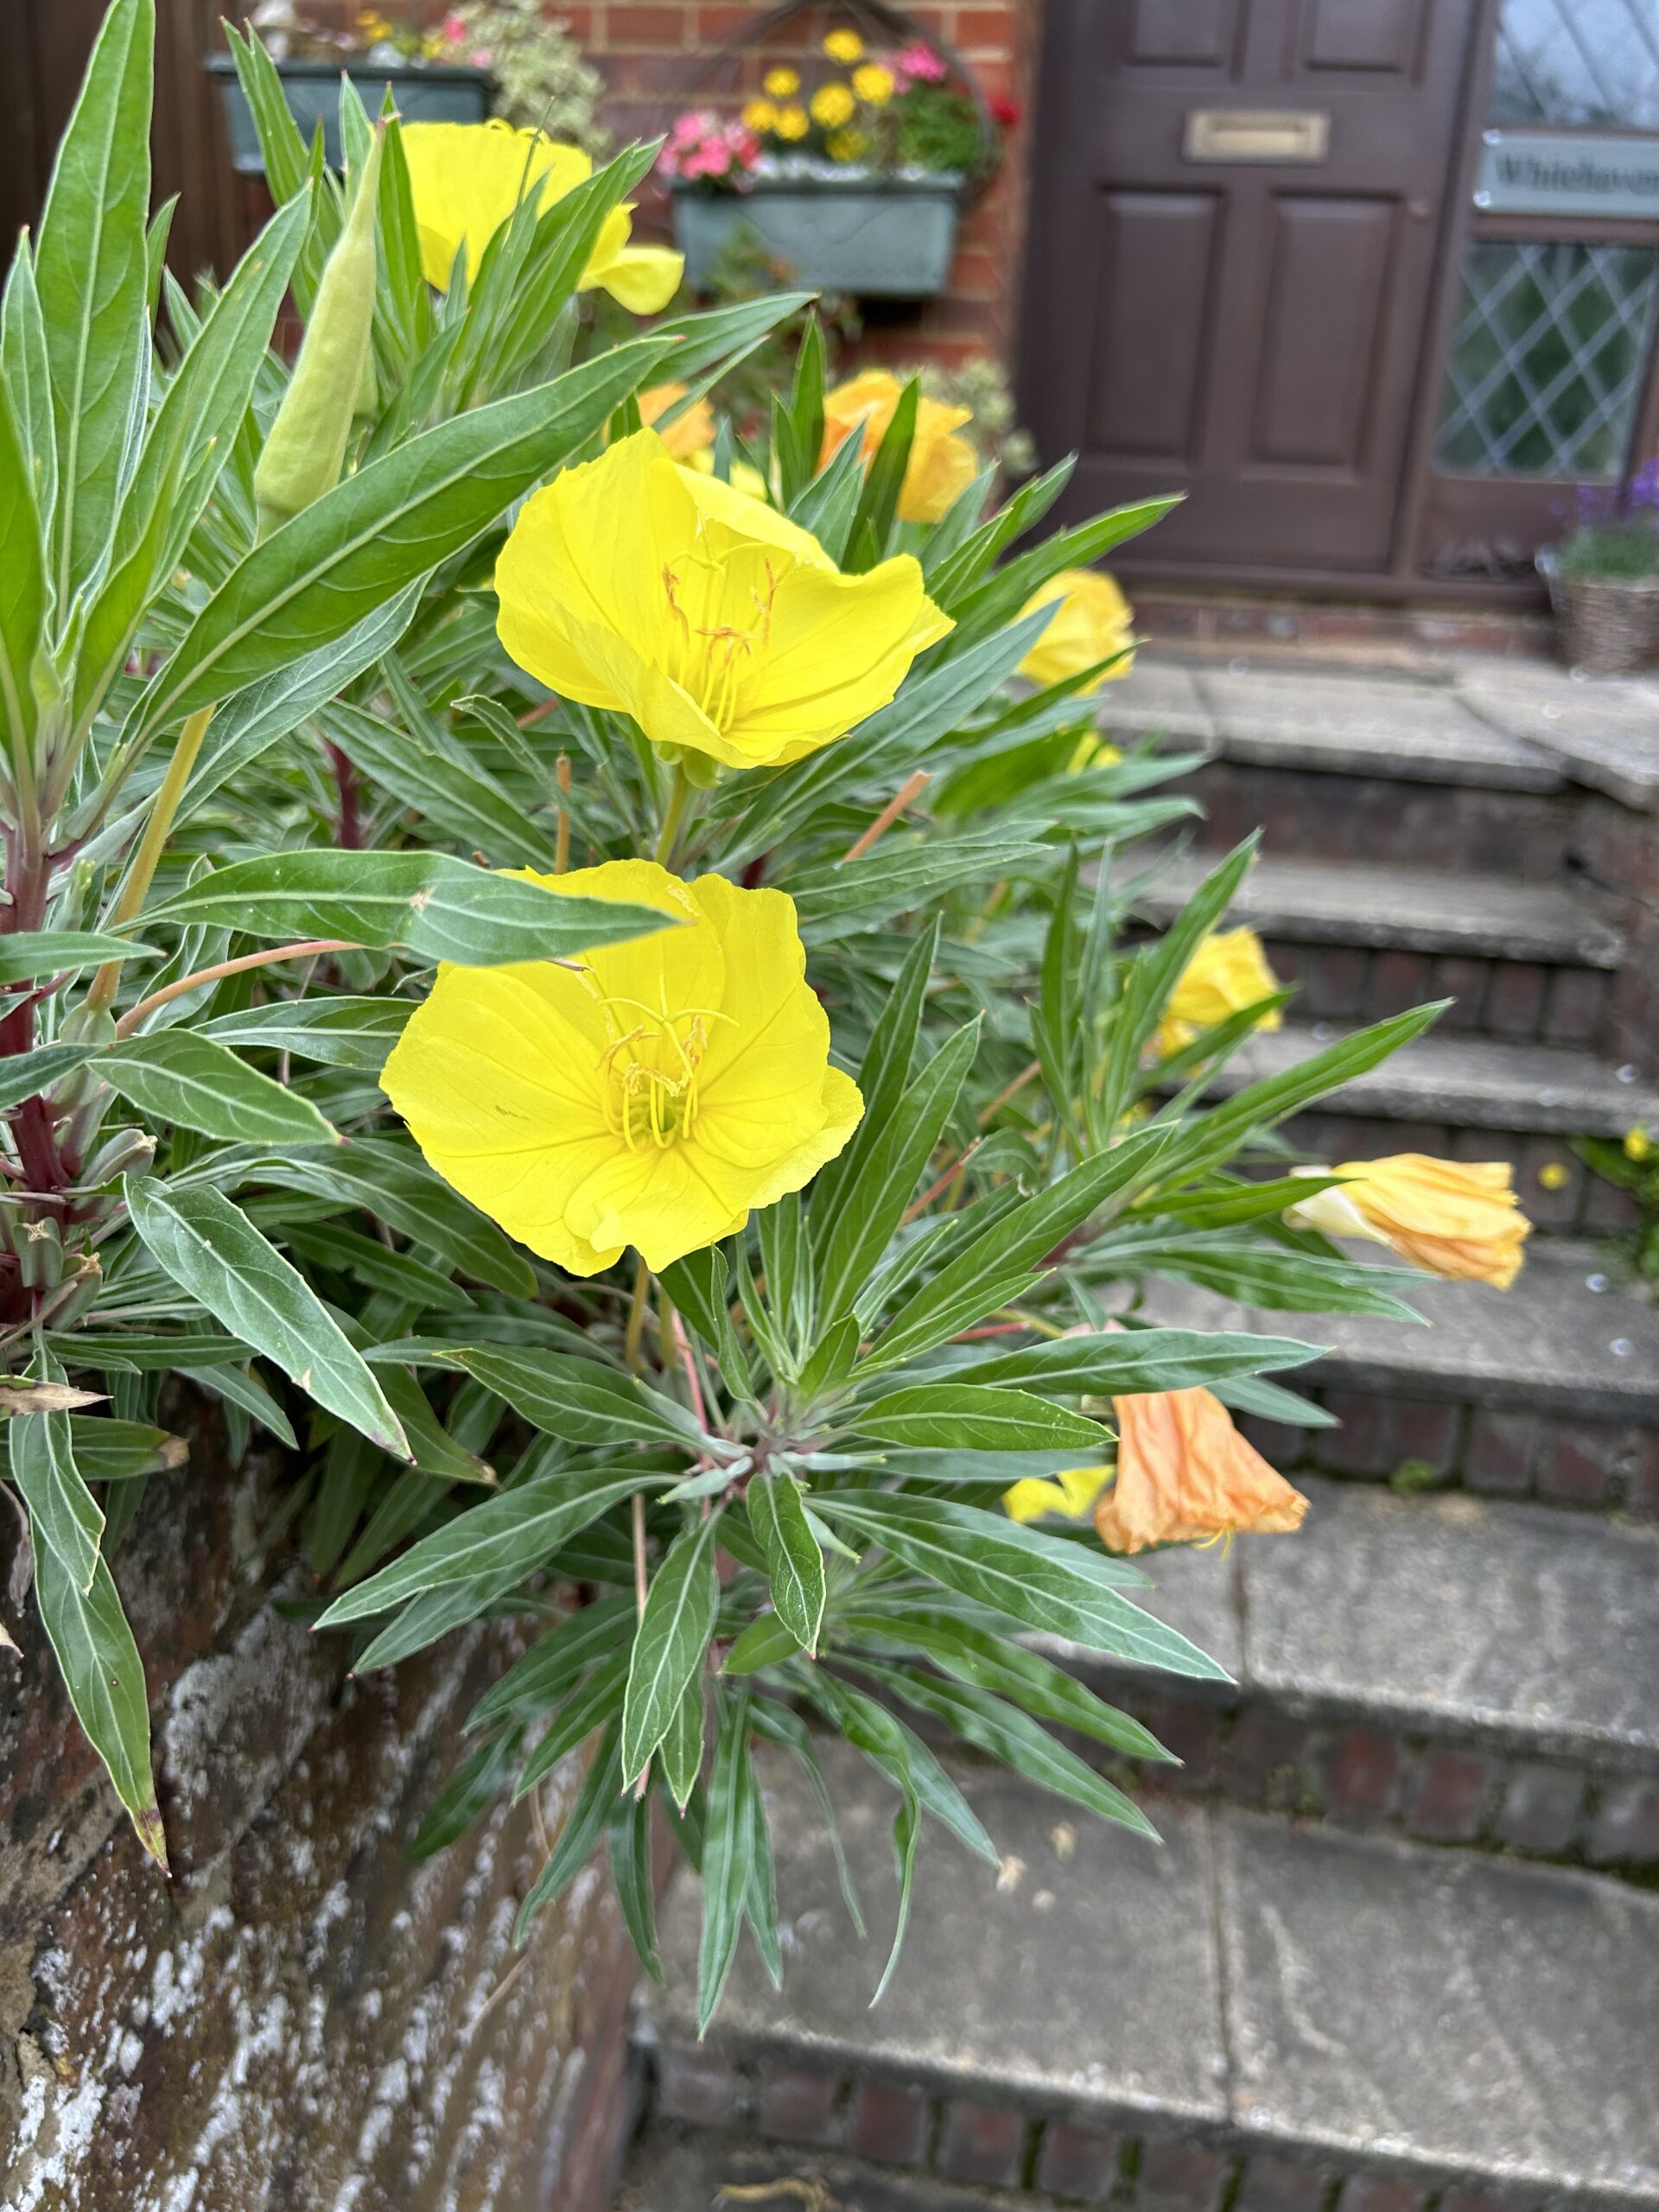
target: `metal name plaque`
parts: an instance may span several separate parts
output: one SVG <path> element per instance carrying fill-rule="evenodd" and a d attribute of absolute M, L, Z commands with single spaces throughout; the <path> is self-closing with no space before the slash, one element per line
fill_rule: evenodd
<path fill-rule="evenodd" d="M 1618 137 L 1596 134 L 1486 130 L 1473 204 L 1484 213 L 1659 219 L 1659 135 Z"/>

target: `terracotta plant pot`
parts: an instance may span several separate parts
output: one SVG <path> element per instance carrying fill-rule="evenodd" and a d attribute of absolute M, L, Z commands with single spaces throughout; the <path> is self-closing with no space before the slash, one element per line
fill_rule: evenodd
<path fill-rule="evenodd" d="M 1635 674 L 1651 664 L 1659 648 L 1659 575 L 1632 580 L 1562 575 L 1552 553 L 1540 553 L 1536 565 L 1547 581 L 1558 625 L 1562 658 L 1568 666 L 1586 674 L 1609 677 Z"/>

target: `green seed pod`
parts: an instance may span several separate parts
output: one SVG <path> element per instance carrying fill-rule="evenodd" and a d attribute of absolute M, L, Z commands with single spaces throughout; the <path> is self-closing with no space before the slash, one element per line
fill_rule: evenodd
<path fill-rule="evenodd" d="M 355 412 L 364 391 L 372 389 L 371 337 L 377 277 L 376 211 L 384 131 L 378 127 L 343 230 L 323 271 L 315 304 L 289 386 L 255 471 L 254 484 L 260 540 L 333 488 L 339 480 Z"/>

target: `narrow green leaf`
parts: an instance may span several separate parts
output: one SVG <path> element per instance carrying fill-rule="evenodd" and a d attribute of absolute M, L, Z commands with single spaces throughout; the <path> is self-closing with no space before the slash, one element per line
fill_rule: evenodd
<path fill-rule="evenodd" d="M 590 1737 L 597 1727 L 611 1720 L 621 1708 L 627 1678 L 627 1654 L 619 1651 L 596 1666 L 556 1715 L 532 1750 L 513 1789 L 515 1802 L 535 1788 L 559 1763 Z"/>
<path fill-rule="evenodd" d="M 56 930 L 20 933 L 0 938 L 0 984 L 48 976 L 95 963 L 155 959 L 160 956 L 156 948 L 130 939 L 100 932 Z"/>
<path fill-rule="evenodd" d="M 512 1729 L 479 1745 L 463 1759 L 404 1848 L 405 1859 L 412 1862 L 424 1861 L 456 1841 L 483 1817 L 503 1793 L 518 1761 L 520 1741 L 519 1732 Z"/>
<path fill-rule="evenodd" d="M 148 1700 L 142 1662 L 107 1564 L 99 1558 L 89 1588 L 80 1589 L 52 1547 L 36 1540 L 34 1548 L 35 1589 L 41 1618 L 82 1728 L 106 1768 L 120 1801 L 129 1812 L 145 1849 L 166 1868 L 166 1844 L 150 1766 Z"/>
<path fill-rule="evenodd" d="M 632 1649 L 622 1723 L 622 1770 L 626 1781 L 636 1781 L 671 1727 L 690 1681 L 701 1673 L 720 1602 L 714 1554 L 721 1516 L 716 1512 L 692 1522 L 675 1540 L 652 1581 Z"/>
<path fill-rule="evenodd" d="M 716 2010 L 733 1961 L 744 1916 L 753 1866 L 753 1832 L 746 1799 L 749 1695 L 747 1685 L 717 1696 L 716 1748 L 709 1784 L 702 1868 L 702 1914 L 697 1980 L 698 2032 L 701 2037 Z"/>
<path fill-rule="evenodd" d="M 366 1209 L 392 1229 L 434 1251 L 466 1274 L 509 1295 L 533 1298 L 538 1288 L 537 1275 L 524 1257 L 489 1219 L 437 1179 L 413 1147 L 392 1139 L 359 1139 L 342 1150 L 325 1155 L 258 1161 L 250 1171 L 250 1179 L 333 1198 Z"/>
<path fill-rule="evenodd" d="M 251 1349 L 270 1358 L 298 1387 L 395 1457 L 409 1459 L 408 1442 L 378 1382 L 297 1271 L 276 1252 L 242 1212 L 217 1190 L 205 1185 L 183 1190 L 168 1189 L 156 1179 L 127 1177 L 123 1187 L 137 1236 L 162 1269 Z"/>
<path fill-rule="evenodd" d="M 48 600 L 47 553 L 37 510 L 33 471 L 6 384 L 0 379 L 0 716 L 12 758 L 33 741 L 37 711 L 31 676 L 35 655 L 42 641 Z"/>
<path fill-rule="evenodd" d="M 1107 1395 L 1166 1391 L 1213 1384 L 1233 1376 L 1296 1366 L 1320 1356 L 1322 1347 L 1282 1338 L 1157 1328 L 1038 1342 L 973 1364 L 975 1383 L 1013 1383 L 1045 1394 Z"/>
<path fill-rule="evenodd" d="M 815 1655 L 827 1595 L 823 1555 L 809 1526 L 798 1488 L 788 1478 L 760 1473 L 752 1479 L 747 1489 L 747 1510 L 752 1529 L 765 1550 L 772 1598 L 779 1619 L 799 1646 Z"/>
<path fill-rule="evenodd" d="M 504 1348 L 457 1346 L 456 1354 L 469 1372 L 504 1398 L 535 1426 L 572 1442 L 607 1444 L 625 1439 L 683 1445 L 699 1434 L 694 1421 L 671 1402 L 645 1388 L 634 1378 L 597 1363 L 543 1351 Z"/>
<path fill-rule="evenodd" d="M 629 1802 L 613 1816 L 607 1831 L 607 1847 L 613 1883 L 625 1923 L 643 1969 L 652 1980 L 660 1984 L 664 1978 L 657 1951 L 651 1824 L 652 1800 L 648 1795 Z"/>
<path fill-rule="evenodd" d="M 663 1779 L 676 1806 L 683 1813 L 698 1779 L 702 1766 L 706 1722 L 706 1700 L 703 1675 L 698 1672 L 686 1685 L 685 1692 L 658 1749 Z"/>
<path fill-rule="evenodd" d="M 592 1663 L 621 1649 L 627 1642 L 636 1611 L 632 1593 L 601 1599 L 573 1613 L 519 1658 L 483 1696 L 467 1719 L 466 1730 L 491 1726 L 502 1719 L 531 1720 L 553 1707 Z"/>
<path fill-rule="evenodd" d="M 340 996 L 281 1001 L 213 1017 L 200 1025 L 197 1033 L 232 1046 L 262 1047 L 332 1065 L 378 1074 L 416 1007 L 412 1000 Z"/>
<path fill-rule="evenodd" d="M 18 1414 L 6 1424 L 12 1476 L 26 1505 L 38 1548 L 43 1542 L 56 1556 L 79 1593 L 90 1591 L 98 1568 L 105 1517 L 77 1465 L 70 1415 L 63 1411 Z"/>
<path fill-rule="evenodd" d="M 1076 1450 L 1087 1464 L 1103 1454 L 1108 1436 L 1098 1424 L 1025 1391 L 970 1382 L 918 1384 L 887 1392 L 848 1414 L 848 1421 L 863 1433 L 895 1446 L 971 1452 Z"/>
<path fill-rule="evenodd" d="M 176 1026 L 132 1038 L 102 1054 L 99 1071 L 119 1094 L 157 1123 L 176 1125 L 231 1141 L 278 1145 L 340 1143 L 340 1135 L 308 1098 L 252 1069 L 227 1047 L 200 1033 Z"/>
<path fill-rule="evenodd" d="M 613 1723 L 594 1751 L 583 1784 L 562 1827 L 554 1848 L 520 1907 L 514 1926 L 514 1944 L 522 1948 L 537 1911 L 556 1898 L 586 1865 L 613 1815 L 620 1787 L 620 1766 L 617 1726 Z"/>

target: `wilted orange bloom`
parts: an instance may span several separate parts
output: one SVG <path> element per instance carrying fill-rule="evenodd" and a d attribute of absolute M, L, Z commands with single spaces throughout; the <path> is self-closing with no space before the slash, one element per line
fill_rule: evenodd
<path fill-rule="evenodd" d="M 1340 1163 L 1327 1172 L 1349 1179 L 1286 1209 L 1286 1222 L 1332 1236 L 1357 1236 L 1382 1243 L 1431 1273 L 1451 1280 L 1482 1280 L 1507 1289 L 1520 1270 L 1531 1224 L 1519 1208 L 1508 1162 L 1463 1163 L 1408 1153 L 1376 1160 Z"/>
<path fill-rule="evenodd" d="M 1227 1408 L 1208 1389 L 1196 1388 L 1115 1398 L 1118 1438 L 1116 1478 L 1095 1505 L 1095 1525 L 1103 1541 L 1114 1552 L 1133 1554 L 1156 1545 L 1199 1541 L 1235 1533 L 1284 1533 L 1300 1527 L 1308 1501 L 1271 1467 L 1236 1429 Z"/>
<path fill-rule="evenodd" d="M 973 447 L 957 433 L 972 417 L 972 410 L 921 396 L 911 451 L 897 505 L 900 520 L 931 524 L 940 520 L 977 474 L 978 462 Z M 822 467 L 855 430 L 861 435 L 865 461 L 873 459 L 893 418 L 905 386 L 887 371 L 872 368 L 836 386 L 825 394 Z"/>

